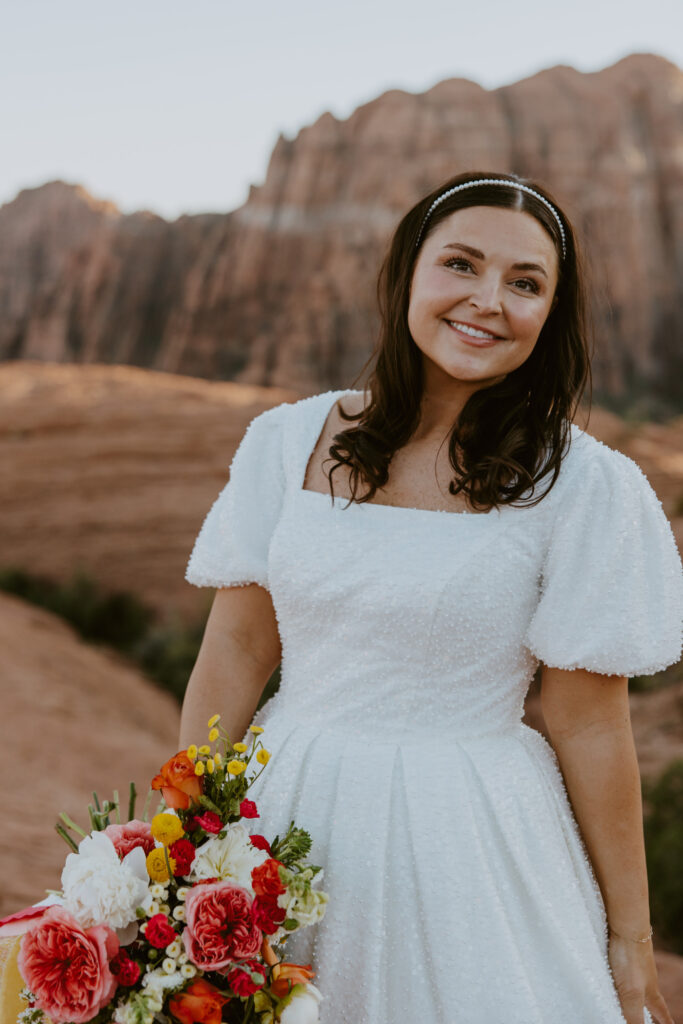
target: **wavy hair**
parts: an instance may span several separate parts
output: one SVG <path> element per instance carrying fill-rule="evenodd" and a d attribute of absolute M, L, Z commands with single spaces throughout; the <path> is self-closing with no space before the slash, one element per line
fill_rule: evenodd
<path fill-rule="evenodd" d="M 534 495 L 537 482 L 552 470 L 549 487 L 534 501 L 524 501 L 523 507 L 537 504 L 553 487 L 571 436 L 570 427 L 587 383 L 591 386 L 585 270 L 572 225 L 552 195 L 535 181 L 511 175 L 471 172 L 451 178 L 416 204 L 400 221 L 390 242 L 376 285 L 382 325 L 376 347 L 354 382 L 374 363 L 366 388 L 371 397 L 362 413 L 339 412 L 343 420 L 358 420 L 357 424 L 335 434 L 328 454 L 335 462 L 328 474 L 333 497 L 332 473 L 343 465 L 349 467 L 350 501 L 367 502 L 388 482 L 389 465 L 394 453 L 406 444 L 418 426 L 424 385 L 422 354 L 408 330 L 408 311 L 413 270 L 423 243 L 440 222 L 460 208 L 483 205 L 509 208 L 532 214 L 550 236 L 557 250 L 559 269 L 555 303 L 528 358 L 500 382 L 472 393 L 454 422 L 448 441 L 449 460 L 455 474 L 448 487 L 452 496 L 462 491 L 472 509 L 483 511 L 516 501 L 529 488 Z M 541 194 L 557 209 L 564 225 L 566 254 L 563 258 L 561 237 L 555 217 L 538 198 L 511 186 L 481 185 L 462 190 L 442 201 L 423 225 L 431 204 L 449 188 L 481 177 L 524 184 Z M 367 492 L 359 494 L 361 483 L 367 485 Z"/>

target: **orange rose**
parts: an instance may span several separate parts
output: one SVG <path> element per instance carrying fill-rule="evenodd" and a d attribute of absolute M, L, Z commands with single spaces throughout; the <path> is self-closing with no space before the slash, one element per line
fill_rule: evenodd
<path fill-rule="evenodd" d="M 301 965 L 281 962 L 275 964 L 272 968 L 272 980 L 270 986 L 270 991 L 276 998 L 280 999 L 287 995 L 295 984 L 307 984 L 315 976 L 315 972 L 311 970 L 311 965 Z"/>
<path fill-rule="evenodd" d="M 173 997 L 169 1000 L 169 1009 L 173 1016 L 183 1024 L 221 1024 L 222 1008 L 225 1003 L 229 1002 L 229 998 L 225 997 L 213 986 L 202 978 L 198 978 L 190 983 L 186 989 Z"/>
<path fill-rule="evenodd" d="M 198 803 L 202 790 L 202 783 L 200 778 L 195 775 L 194 764 L 188 755 L 186 750 L 179 752 L 162 766 L 159 774 L 155 776 L 151 783 L 151 789 L 161 790 L 166 804 L 169 808 L 178 809 L 188 809 L 192 803 Z"/>

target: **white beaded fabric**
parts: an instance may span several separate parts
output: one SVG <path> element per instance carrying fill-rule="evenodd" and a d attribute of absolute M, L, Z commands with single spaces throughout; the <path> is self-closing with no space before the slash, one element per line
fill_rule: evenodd
<path fill-rule="evenodd" d="M 574 427 L 556 485 L 537 506 L 462 513 L 356 503 L 302 488 L 307 463 L 331 406 L 348 391 L 331 391 L 271 408 L 252 420 L 231 465 L 229 478 L 199 531 L 185 575 L 190 584 L 216 587 L 260 583 L 272 595 L 283 646 L 280 690 L 256 717 L 273 757 L 253 792 L 261 813 L 252 830 L 273 835 L 294 819 L 315 837 L 311 861 L 322 865 L 330 902 L 323 922 L 288 939 L 288 960 L 313 964 L 323 993 L 320 1024 L 624 1024 L 608 961 L 604 905 L 566 793 L 555 752 L 542 736 L 521 722 L 524 698 L 539 660 L 553 666 L 629 676 L 654 673 L 680 659 L 683 615 L 683 568 L 664 509 L 636 463 Z"/>

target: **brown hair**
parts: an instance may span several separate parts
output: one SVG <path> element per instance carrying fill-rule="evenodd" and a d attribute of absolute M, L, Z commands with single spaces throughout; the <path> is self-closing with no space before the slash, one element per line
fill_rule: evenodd
<path fill-rule="evenodd" d="M 514 501 L 552 470 L 550 485 L 536 500 L 523 505 L 536 504 L 549 492 L 557 479 L 565 446 L 571 441 L 570 426 L 587 383 L 592 384 L 587 339 L 588 330 L 585 273 L 572 226 L 550 193 L 529 178 L 475 171 L 454 177 L 418 202 L 398 223 L 380 271 L 377 288 L 381 319 L 380 335 L 374 351 L 356 379 L 356 383 L 370 363 L 375 363 L 367 384 L 371 401 L 361 413 L 339 412 L 344 420 L 360 420 L 356 425 L 335 434 L 329 453 L 336 461 L 328 474 L 333 495 L 332 473 L 343 464 L 350 468 L 351 501 L 368 502 L 387 481 L 392 455 L 407 443 L 418 424 L 423 387 L 422 354 L 408 330 L 408 309 L 412 276 L 419 249 L 438 223 L 460 208 L 479 205 L 504 207 L 528 212 L 538 220 L 556 244 L 559 268 L 556 301 L 528 358 L 502 381 L 472 393 L 449 434 L 449 458 L 457 477 L 449 483 L 450 494 L 465 493 L 472 508 L 482 512 Z M 451 187 L 480 177 L 522 183 L 542 194 L 557 210 L 564 226 L 566 254 L 563 258 L 561 238 L 556 219 L 541 200 L 512 186 L 479 185 L 454 193 L 436 207 L 420 235 L 425 216 L 434 200 Z M 369 486 L 365 494 L 358 496 L 360 478 Z"/>

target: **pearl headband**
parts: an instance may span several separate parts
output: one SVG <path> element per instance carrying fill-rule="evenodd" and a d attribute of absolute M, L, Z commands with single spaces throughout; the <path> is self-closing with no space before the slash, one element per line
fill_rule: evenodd
<path fill-rule="evenodd" d="M 562 256 L 566 258 L 566 242 L 565 231 L 559 213 L 547 199 L 535 190 L 528 186 L 508 179 L 484 178 L 459 184 L 449 189 L 437 198 L 430 206 L 421 224 L 415 248 L 420 245 L 425 226 L 434 209 L 445 200 L 459 191 L 479 185 L 500 185 L 518 189 L 534 196 L 546 206 L 553 215 L 558 225 L 562 242 Z"/>

